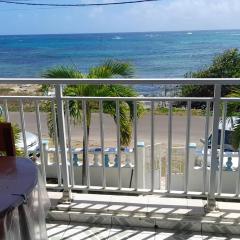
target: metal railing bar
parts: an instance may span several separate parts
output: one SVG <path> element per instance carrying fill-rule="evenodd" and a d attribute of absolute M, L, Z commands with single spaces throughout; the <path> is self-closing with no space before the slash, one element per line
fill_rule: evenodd
<path fill-rule="evenodd" d="M 137 129 L 138 131 L 137 124 L 138 124 L 137 117 L 137 102 L 135 101 L 133 102 L 134 112 L 134 119 L 133 123 L 134 127 L 134 163 L 135 179 L 135 189 L 137 192 L 138 186 L 138 156 L 137 147 L 138 147 L 137 140 L 138 142 L 137 137 Z"/>
<path fill-rule="evenodd" d="M 209 210 L 214 210 L 216 206 L 215 194 L 216 192 L 216 179 L 217 167 L 218 143 L 218 130 L 220 114 L 220 105 L 221 89 L 221 85 L 215 85 L 214 88 L 214 98 L 213 111 L 212 132 L 211 153 L 211 163 L 209 179 L 209 188 L 207 202 L 206 208 Z"/>
<path fill-rule="evenodd" d="M 154 133 L 154 103 L 152 100 L 151 105 L 151 191 L 154 191 L 154 184 L 155 186 L 154 179 L 154 163 L 155 161 L 154 156 L 155 158 L 154 149 L 154 139 L 155 141 L 154 136 L 155 138 Z"/>
<path fill-rule="evenodd" d="M 240 102 L 240 98 L 234 97 L 229 98 L 223 97 L 219 99 L 223 102 Z"/>
<path fill-rule="evenodd" d="M 165 84 L 169 85 L 173 84 L 182 85 L 190 85 L 194 84 L 201 85 L 213 85 L 217 84 L 222 85 L 240 85 L 240 78 L 226 78 L 222 79 L 216 78 L 205 78 L 207 79 L 199 78 L 152 78 L 144 79 L 130 78 L 120 79 L 122 78 L 116 79 L 73 79 L 51 78 L 46 79 L 42 78 L 0 78 L 0 84 L 58 84 L 62 85 L 66 84 L 68 85 L 89 84 L 93 85 L 112 84 L 116 85 L 119 84 Z"/>
<path fill-rule="evenodd" d="M 206 189 L 207 173 L 207 166 L 208 150 L 208 141 L 209 129 L 209 125 L 210 109 L 210 102 L 207 102 L 206 108 L 205 121 L 205 133 L 204 137 L 205 139 L 204 148 L 203 165 L 203 192 L 201 193 L 205 194 L 206 193 Z"/>
<path fill-rule="evenodd" d="M 86 190 L 90 192 L 94 192 L 119 193 L 138 194 L 145 195 L 154 194 L 158 194 L 162 196 L 177 197 L 190 197 L 194 196 L 198 198 L 205 198 L 206 196 L 207 195 L 200 193 L 202 192 L 191 192 L 185 193 L 182 191 L 172 191 L 169 193 L 165 190 L 155 190 L 153 193 L 151 190 L 147 189 L 138 189 L 138 191 L 135 190 L 135 188 L 123 188 L 120 190 L 116 187 L 107 187 L 105 188 L 96 186 L 92 186 L 89 188 L 84 187 L 86 186 L 76 185 L 75 186 L 73 190 L 79 191 Z M 234 200 L 239 200 L 239 196 L 237 196 L 234 194 L 222 194 L 218 196 L 215 197 L 218 199 L 223 199 L 230 198 Z M 55 184 L 46 184 L 47 189 L 55 189 L 60 190 L 63 188 L 61 187 L 60 187 Z"/>
<path fill-rule="evenodd" d="M 118 169 L 118 187 L 120 190 L 122 186 L 121 165 L 121 141 L 120 124 L 120 103 L 118 99 L 116 102 L 116 113 L 117 129 L 117 153 Z"/>
<path fill-rule="evenodd" d="M 220 146 L 219 163 L 219 168 L 218 181 L 218 185 L 217 194 L 219 195 L 221 194 L 222 186 L 222 177 L 223 159 L 224 154 L 225 138 L 225 128 L 226 122 L 227 108 L 227 104 L 225 101 L 223 104 L 222 121 L 221 137 Z"/>
<path fill-rule="evenodd" d="M 167 192 L 170 192 L 171 190 L 171 171 L 172 173 L 171 166 L 172 150 L 172 103 L 169 103 L 169 107 L 168 120 L 168 155 L 167 172 Z"/>
<path fill-rule="evenodd" d="M 44 156 L 43 152 L 42 139 L 42 135 L 41 122 L 40 117 L 39 102 L 37 100 L 35 101 L 36 113 L 37 126 L 38 134 L 39 145 L 40 151 L 41 167 L 41 171 L 43 179 L 46 185 L 46 174 L 45 161 L 43 156 Z"/>
<path fill-rule="evenodd" d="M 208 101 L 212 102 L 213 98 L 190 97 L 97 97 L 93 96 L 89 97 L 73 96 L 63 96 L 62 95 L 61 100 L 93 100 L 100 101 L 98 100 L 111 101 L 121 100 L 125 101 L 127 100 L 131 101 L 135 100 L 140 101 L 146 101 L 144 102 L 151 101 L 178 101 L 187 101 L 189 100 L 199 102 L 208 102 Z M 41 101 L 54 100 L 55 96 L 48 97 L 44 96 L 0 96 L 0 100 L 20 100 L 18 99 L 27 100 L 37 100 Z M 231 99 L 229 97 L 228 101 L 240 101 L 240 99 L 239 98 Z M 223 101 L 227 101 L 225 100 L 223 99 Z"/>
<path fill-rule="evenodd" d="M 24 153 L 25 157 L 28 157 L 27 143 L 26 136 L 25 119 L 24 116 L 24 112 L 23 101 L 21 100 L 19 100 L 20 112 L 20 116 L 21 128 L 23 140 L 24 146 Z"/>
<path fill-rule="evenodd" d="M 26 132 L 25 121 L 24 114 L 23 101 L 21 100 L 19 100 L 20 112 L 20 117 L 21 127 L 23 142 L 24 149 L 24 153 L 25 157 L 28 157 L 27 145 Z"/>
<path fill-rule="evenodd" d="M 32 96 L 26 95 L 28 96 L 0 96 L 0 101 L 1 99 L 8 100 L 20 100 L 18 99 L 27 100 L 37 100 L 42 101 L 51 100 L 55 99 L 55 96 Z"/>
<path fill-rule="evenodd" d="M 82 101 L 83 111 L 83 124 L 84 138 L 85 146 L 83 152 L 84 150 L 85 158 L 85 164 L 86 178 L 87 182 L 86 182 L 88 189 L 90 186 L 90 177 L 89 166 L 88 149 L 88 138 L 87 121 L 87 116 L 86 101 L 84 100 Z"/>
<path fill-rule="evenodd" d="M 8 122 L 9 122 L 10 118 L 9 117 L 8 104 L 7 99 L 5 99 L 4 102 L 4 113 L 5 121 Z"/>
<path fill-rule="evenodd" d="M 99 97 L 91 96 L 87 97 L 77 96 L 64 96 L 63 95 L 62 100 L 93 100 L 100 101 L 98 100 L 111 101 L 117 101 L 115 100 L 124 101 L 128 101 L 126 100 L 132 101 L 136 100 L 137 101 L 143 101 L 147 102 L 154 101 L 175 101 L 173 102 L 182 101 L 187 101 L 189 100 L 199 102 L 213 101 L 213 98 L 201 97 Z"/>
<path fill-rule="evenodd" d="M 58 138 L 57 123 L 55 107 L 55 104 L 53 100 L 51 103 L 51 107 L 53 120 L 53 124 L 54 138 L 55 151 L 55 155 L 57 163 L 57 172 L 58 182 L 58 186 L 61 186 L 62 182 L 61 172 L 61 168 L 59 156 L 59 149 Z"/>
<path fill-rule="evenodd" d="M 236 182 L 236 197 L 239 197 L 240 189 L 240 148 L 239 146 L 238 153 L 238 168 L 237 173 L 238 171 Z"/>
<path fill-rule="evenodd" d="M 70 170 L 71 176 L 70 174 L 71 178 L 70 178 L 71 180 L 71 185 L 74 186 L 74 176 L 73 159 L 72 149 L 71 136 L 71 129 L 70 116 L 69 105 L 69 101 L 66 101 L 66 106 L 65 104 L 66 110 L 66 115 L 67 127 L 68 143 L 68 150 L 70 166 Z"/>
<path fill-rule="evenodd" d="M 102 184 L 103 188 L 106 188 L 106 179 L 105 158 L 104 147 L 105 149 L 104 142 L 104 137 L 103 120 L 103 102 L 101 99 L 99 102 L 99 110 L 100 126 L 100 133 L 101 149 L 102 166 Z"/>
<path fill-rule="evenodd" d="M 72 199 L 72 195 L 70 186 L 69 181 L 69 171 L 67 157 L 66 139 L 65 124 L 65 120 L 64 103 L 61 99 L 63 92 L 62 88 L 64 87 L 61 85 L 55 85 L 56 101 L 57 117 L 57 121 L 59 141 L 60 150 L 61 158 L 62 180 L 63 178 L 63 197 L 64 201 L 68 201 Z"/>
<path fill-rule="evenodd" d="M 187 118 L 186 135 L 186 136 L 185 155 L 185 164 L 184 175 L 185 179 L 184 180 L 184 192 L 186 193 L 188 190 L 189 172 L 189 149 L 190 137 L 191 119 L 191 101 L 188 101 L 187 104 Z"/>

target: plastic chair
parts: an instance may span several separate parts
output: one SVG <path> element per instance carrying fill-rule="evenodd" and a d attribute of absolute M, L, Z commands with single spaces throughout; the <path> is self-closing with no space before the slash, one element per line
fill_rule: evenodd
<path fill-rule="evenodd" d="M 7 156 L 16 156 L 16 152 L 14 138 L 13 130 L 11 124 L 12 123 L 0 123 L 0 150 L 1 152 L 5 152 Z"/>

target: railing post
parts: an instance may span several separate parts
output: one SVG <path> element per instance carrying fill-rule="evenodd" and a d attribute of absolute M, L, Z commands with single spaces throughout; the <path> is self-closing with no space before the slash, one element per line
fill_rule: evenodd
<path fill-rule="evenodd" d="M 57 83 L 55 87 L 56 97 L 57 113 L 57 117 L 58 131 L 60 148 L 61 158 L 62 173 L 64 190 L 63 191 L 63 201 L 69 201 L 73 198 L 72 197 L 71 191 L 69 183 L 69 175 L 67 158 L 66 139 L 65 126 L 64 107 L 62 99 L 62 85 L 58 84 Z"/>
<path fill-rule="evenodd" d="M 43 147 L 43 152 L 44 156 L 43 154 L 43 159 L 45 163 L 45 170 L 47 173 L 48 161 L 48 148 L 49 148 L 48 144 L 48 140 L 44 140 L 42 141 Z"/>
<path fill-rule="evenodd" d="M 137 145 L 138 162 L 137 167 L 137 172 L 138 172 L 137 176 L 138 176 L 137 183 L 138 185 L 136 186 L 140 189 L 145 189 L 146 187 L 146 167 L 145 150 L 145 146 L 144 142 L 138 142 Z M 134 151 L 136 151 L 135 148 Z"/>
<path fill-rule="evenodd" d="M 206 208 L 207 211 L 211 211 L 215 210 L 216 206 L 215 194 L 216 188 L 216 173 L 218 169 L 218 163 L 217 158 L 218 152 L 218 131 L 219 127 L 220 107 L 221 89 L 221 85 L 215 85 L 214 88 L 214 93 L 213 112 L 212 133 L 211 154 L 211 163 L 209 181 L 209 187 L 207 203 Z"/>

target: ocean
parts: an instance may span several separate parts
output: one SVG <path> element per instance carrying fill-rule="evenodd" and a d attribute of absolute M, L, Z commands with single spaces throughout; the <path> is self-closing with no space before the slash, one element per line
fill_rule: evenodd
<path fill-rule="evenodd" d="M 90 34 L 43 35 L 36 35 L 0 36 L 0 77 L 40 77 L 46 69 L 60 65 L 66 65 L 76 67 L 83 72 L 87 72 L 90 67 L 100 64 L 107 59 L 117 59 L 127 61 L 133 64 L 135 68 L 135 76 L 140 78 L 179 77 L 183 77 L 186 72 L 198 70 L 209 64 L 214 56 L 230 48 L 240 48 L 240 30 L 215 30 L 217 31 L 167 32 L 122 33 Z M 147 94 L 155 90 L 152 86 L 137 86 L 138 91 L 143 94 Z"/>

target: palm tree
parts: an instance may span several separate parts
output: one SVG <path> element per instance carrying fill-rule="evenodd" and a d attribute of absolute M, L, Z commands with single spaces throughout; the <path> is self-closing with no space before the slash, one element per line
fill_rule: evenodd
<path fill-rule="evenodd" d="M 48 70 L 43 76 L 47 78 L 90 78 L 112 78 L 120 76 L 123 77 L 133 77 L 133 69 L 131 65 L 125 62 L 109 60 L 99 66 L 91 68 L 90 69 L 88 74 L 83 74 L 78 70 L 68 67 L 62 66 Z M 83 85 L 69 85 L 64 88 L 63 95 L 76 96 L 118 97 L 133 97 L 137 96 L 137 92 L 132 88 L 128 86 L 118 85 L 92 85 L 87 84 Z M 133 113 L 133 101 L 120 101 L 119 105 L 120 121 L 120 138 L 121 146 L 125 146 L 129 145 L 131 141 Z M 81 123 L 82 109 L 82 101 L 72 100 L 69 103 L 69 107 L 70 115 L 75 123 Z M 97 108 L 97 102 L 90 100 L 86 102 L 86 107 L 87 137 L 89 133 L 91 121 L 91 114 L 93 110 Z M 103 101 L 103 112 L 112 116 L 116 122 L 116 101 Z M 82 180 L 83 184 L 86 184 L 86 173 L 85 169 L 86 163 L 86 157 L 83 151 L 83 165 Z M 137 106 L 137 112 L 138 118 L 143 112 L 143 105 L 138 103 Z M 83 149 L 89 144 L 83 139 Z M 48 89 L 48 86 L 44 85 L 43 89 Z M 50 118 L 50 127 L 52 122 Z"/>

